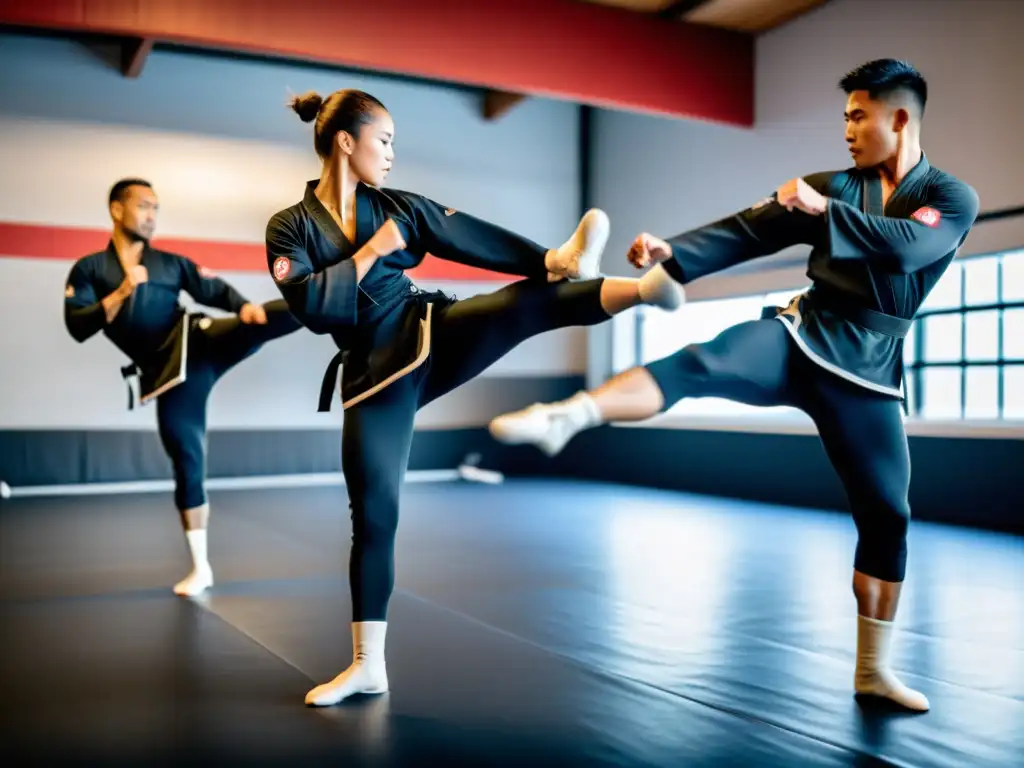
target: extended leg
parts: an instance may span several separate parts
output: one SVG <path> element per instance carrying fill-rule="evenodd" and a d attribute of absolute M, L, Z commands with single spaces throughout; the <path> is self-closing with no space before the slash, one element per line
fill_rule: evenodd
<path fill-rule="evenodd" d="M 909 500 L 910 456 L 899 402 L 867 392 L 826 373 L 819 373 L 817 391 L 807 409 L 818 427 L 821 439 L 830 459 L 844 485 L 858 533 L 853 584 L 858 610 L 858 650 L 854 689 L 860 694 L 887 698 L 911 710 L 923 711 L 929 708 L 927 697 L 901 683 L 888 664 L 900 592 L 905 575 L 907 551 L 906 540 L 910 517 Z"/>
<path fill-rule="evenodd" d="M 624 371 L 592 391 L 579 393 L 569 400 L 548 404 L 536 404 L 520 411 L 500 416 L 490 423 L 490 432 L 497 441 L 509 444 L 532 444 L 553 457 L 580 431 L 611 421 L 642 421 L 670 408 L 685 397 L 721 397 L 752 405 L 769 406 L 785 404 L 788 360 L 792 352 L 787 332 L 779 321 L 762 320 L 739 324 L 726 330 L 709 342 L 688 346 L 663 359 Z"/>
<path fill-rule="evenodd" d="M 416 373 L 397 381 L 344 413 L 342 447 L 343 469 L 350 500 L 352 520 L 352 544 L 349 570 L 353 612 L 352 630 L 353 658 L 351 665 L 334 679 L 311 690 L 306 697 L 306 703 L 317 706 L 331 706 L 354 694 L 386 692 L 388 688 L 384 654 L 388 603 L 394 586 L 394 546 L 399 514 L 399 495 L 410 452 L 416 407 Z"/>
<path fill-rule="evenodd" d="M 288 310 L 286 302 L 281 298 L 263 304 L 267 319 L 266 324 L 245 324 L 237 316 L 209 319 L 200 328 L 200 333 L 193 337 L 205 347 L 203 356 L 213 361 L 219 376 L 254 354 L 266 343 L 290 334 L 300 329 L 301 325 Z"/>
<path fill-rule="evenodd" d="M 194 596 L 208 589 L 214 581 L 207 551 L 207 533 L 209 517 L 209 507 L 205 491 L 206 455 L 206 405 L 214 377 L 207 366 L 197 363 L 190 365 L 187 380 L 158 398 L 157 403 L 158 430 L 163 445 L 172 464 L 175 483 L 174 500 L 179 513 L 192 562 L 192 571 L 172 589 L 180 596 Z"/>

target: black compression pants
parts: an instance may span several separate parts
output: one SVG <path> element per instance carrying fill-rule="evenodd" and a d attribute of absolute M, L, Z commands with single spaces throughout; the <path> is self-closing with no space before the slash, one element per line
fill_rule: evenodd
<path fill-rule="evenodd" d="M 491 293 L 436 307 L 432 320 L 431 356 L 422 366 L 344 412 L 342 458 L 352 517 L 352 542 L 350 576 L 354 621 L 384 621 L 394 584 L 394 545 L 399 516 L 399 495 L 411 447 L 416 410 L 475 377 L 526 339 L 557 328 L 598 324 L 609 319 L 600 302 L 601 279 L 579 282 L 523 280 Z"/>
<path fill-rule="evenodd" d="M 716 397 L 761 407 L 790 406 L 809 414 L 817 427 L 821 441 L 844 487 L 858 533 L 854 565 L 861 573 L 889 582 L 904 581 L 907 552 L 906 538 L 910 517 L 908 497 L 911 471 L 909 451 L 899 400 L 867 390 L 819 367 L 800 351 L 779 319 L 765 319 L 735 325 L 706 343 L 691 345 L 646 366 L 664 395 L 664 411 L 685 397 Z"/>
<path fill-rule="evenodd" d="M 186 380 L 157 398 L 157 419 L 160 438 L 172 465 L 175 484 L 174 499 L 178 510 L 192 509 L 206 503 L 205 483 L 206 467 L 206 412 L 208 399 L 216 382 L 233 367 L 255 353 L 267 342 L 298 330 L 301 326 L 289 311 L 284 300 L 274 300 L 263 305 L 267 316 L 266 325 L 246 325 L 236 316 L 212 319 L 207 328 L 194 328 L 190 333 Z"/>

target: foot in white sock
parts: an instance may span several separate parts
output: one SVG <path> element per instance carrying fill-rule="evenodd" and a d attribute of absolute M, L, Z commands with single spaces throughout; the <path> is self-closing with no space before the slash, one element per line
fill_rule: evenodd
<path fill-rule="evenodd" d="M 676 309 L 685 302 L 685 292 L 683 286 L 671 277 L 661 264 L 657 264 L 640 279 L 638 288 L 641 299 L 647 304 L 671 311 Z"/>
<path fill-rule="evenodd" d="M 855 690 L 858 695 L 880 697 L 894 702 L 908 709 L 916 711 L 927 711 L 930 707 L 928 699 L 922 694 L 908 687 L 899 680 L 890 668 L 888 662 L 893 633 L 893 622 L 873 619 L 858 615 L 858 647 L 855 677 Z"/>
<path fill-rule="evenodd" d="M 549 456 L 556 456 L 578 432 L 600 424 L 602 419 L 598 406 L 586 392 L 581 392 L 567 400 L 549 404 L 534 404 L 522 410 L 500 416 L 491 421 L 489 425 L 490 434 L 498 441 L 509 445 L 533 444 Z"/>
<path fill-rule="evenodd" d="M 213 586 L 214 580 L 212 570 L 207 555 L 207 529 L 193 529 L 185 531 L 186 540 L 193 560 L 193 569 L 188 576 L 173 587 L 174 593 L 181 596 L 195 596 Z"/>
<path fill-rule="evenodd" d="M 388 692 L 388 681 L 385 664 L 384 651 L 387 623 L 379 622 L 356 622 L 352 624 L 353 646 L 353 663 L 343 672 L 331 681 L 313 688 L 306 694 L 305 703 L 312 706 L 332 706 L 353 695 L 360 694 L 376 694 Z"/>
<path fill-rule="evenodd" d="M 610 233 L 610 224 L 607 214 L 599 209 L 589 209 L 582 218 L 574 234 L 560 248 L 549 250 L 544 261 L 549 273 L 549 281 L 565 278 L 576 280 L 594 279 L 600 276 L 600 261 Z"/>

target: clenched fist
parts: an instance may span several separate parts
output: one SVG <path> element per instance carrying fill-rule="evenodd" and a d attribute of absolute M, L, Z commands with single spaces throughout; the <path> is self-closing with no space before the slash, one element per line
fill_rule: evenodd
<path fill-rule="evenodd" d="M 267 318 L 265 310 L 263 306 L 257 304 L 245 303 L 239 311 L 239 317 L 242 322 L 246 324 L 257 324 L 262 325 L 267 323 Z"/>
<path fill-rule="evenodd" d="M 637 269 L 642 269 L 653 263 L 659 263 L 670 258 L 672 254 L 671 246 L 665 241 L 647 233 L 642 233 L 635 238 L 627 254 L 628 259 Z"/>

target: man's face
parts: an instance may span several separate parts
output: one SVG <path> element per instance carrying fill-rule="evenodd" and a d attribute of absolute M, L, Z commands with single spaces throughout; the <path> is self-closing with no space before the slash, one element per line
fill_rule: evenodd
<path fill-rule="evenodd" d="M 159 205 L 157 197 L 151 188 L 139 185 L 134 185 L 123 191 L 122 200 L 111 203 L 111 214 L 114 220 L 128 236 L 145 241 L 149 241 L 154 233 Z"/>
<path fill-rule="evenodd" d="M 846 131 L 846 139 L 855 164 L 859 168 L 867 168 L 876 166 L 886 161 L 897 153 L 899 132 L 905 123 L 906 112 L 895 107 L 886 101 L 872 100 L 867 91 L 854 91 L 849 94 L 845 111 Z"/>

